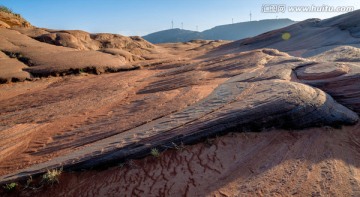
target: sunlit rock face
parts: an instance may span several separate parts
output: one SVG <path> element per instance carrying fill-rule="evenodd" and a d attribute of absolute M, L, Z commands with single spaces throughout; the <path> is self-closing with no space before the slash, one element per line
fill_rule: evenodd
<path fill-rule="evenodd" d="M 32 27 L 32 25 L 18 14 L 3 12 L 4 11 L 0 11 L 0 28 L 15 28 L 17 27 L 28 28 Z"/>

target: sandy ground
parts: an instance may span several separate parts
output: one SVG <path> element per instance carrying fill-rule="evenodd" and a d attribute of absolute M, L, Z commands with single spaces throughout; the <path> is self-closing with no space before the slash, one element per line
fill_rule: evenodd
<path fill-rule="evenodd" d="M 359 168 L 360 160 L 360 125 L 350 127 L 344 127 L 340 129 L 334 129 L 329 127 L 308 129 L 299 131 L 272 130 L 259 133 L 231 133 L 220 137 L 209 139 L 202 143 L 184 147 L 178 150 L 170 149 L 164 152 L 158 158 L 150 156 L 140 160 L 131 160 L 126 163 L 119 163 L 119 167 L 115 167 L 105 170 L 61 174 L 60 183 L 36 191 L 26 190 L 20 193 L 25 196 L 158 196 L 308 196 L 360 196 L 360 172 Z"/>

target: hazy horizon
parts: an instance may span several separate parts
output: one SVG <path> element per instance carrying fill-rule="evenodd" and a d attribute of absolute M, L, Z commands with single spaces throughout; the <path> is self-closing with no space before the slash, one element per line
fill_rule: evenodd
<path fill-rule="evenodd" d="M 274 4 L 278 5 L 295 6 L 320 6 L 324 5 L 329 6 L 352 6 L 356 9 L 360 8 L 360 2 L 353 0 L 345 2 L 341 2 L 333 0 L 324 1 L 324 0 L 313 3 L 308 0 L 298 3 L 290 2 L 281 0 L 277 1 L 272 0 L 268 1 L 261 0 L 246 3 L 234 0 L 224 0 L 220 1 L 210 0 L 200 0 L 195 2 L 188 0 L 175 0 L 171 1 L 159 0 L 154 0 L 150 1 L 142 0 L 123 1 L 107 0 L 100 2 L 95 0 L 79 1 L 71 1 L 67 0 L 50 3 L 44 0 L 26 1 L 17 0 L 7 1 L 0 0 L 0 4 L 9 7 L 15 12 L 20 14 L 31 23 L 36 26 L 53 29 L 77 29 L 95 33 L 101 32 L 116 33 L 124 35 L 137 35 L 141 36 L 158 31 L 169 29 L 172 27 L 171 21 L 174 21 L 174 28 L 181 28 L 183 22 L 183 29 L 196 31 L 198 25 L 198 31 L 202 31 L 220 25 L 249 21 L 251 12 L 253 21 L 268 19 L 287 18 L 296 21 L 301 21 L 310 18 L 318 18 L 322 19 L 329 18 L 346 12 L 294 12 L 264 13 L 263 10 L 264 5 Z"/>

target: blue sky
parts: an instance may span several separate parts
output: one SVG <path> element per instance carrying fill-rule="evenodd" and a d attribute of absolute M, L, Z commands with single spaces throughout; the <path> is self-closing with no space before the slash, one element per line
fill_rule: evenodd
<path fill-rule="evenodd" d="M 51 0 L 0 0 L 0 4 L 9 7 L 15 12 L 20 14 L 35 26 L 56 29 L 79 29 L 91 32 L 104 32 L 117 33 L 125 35 L 143 35 L 157 31 L 171 28 L 171 22 L 173 19 L 175 27 L 181 27 L 181 23 L 185 24 L 183 29 L 196 30 L 196 25 L 200 31 L 219 25 L 231 23 L 232 19 L 236 22 L 248 21 L 250 10 L 254 20 L 282 18 L 288 18 L 298 21 L 310 18 L 327 18 L 341 14 L 337 12 L 301 13 L 261 13 L 263 4 L 284 4 L 287 6 L 309 6 L 313 5 L 320 6 L 324 5 L 335 6 L 354 6 L 355 9 L 360 9 L 360 0 L 354 0 L 341 1 L 337 0 L 322 0 L 314 2 L 313 0 L 304 0 L 300 1 L 296 0 L 255 0 L 251 1 L 239 0 Z"/>

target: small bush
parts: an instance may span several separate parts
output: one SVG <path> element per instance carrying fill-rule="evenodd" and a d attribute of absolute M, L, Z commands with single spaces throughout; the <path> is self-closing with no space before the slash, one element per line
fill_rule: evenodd
<path fill-rule="evenodd" d="M 59 182 L 58 177 L 61 175 L 62 171 L 62 169 L 52 169 L 54 170 L 49 170 L 43 175 L 42 180 L 44 182 L 48 184 L 60 183 Z"/>
<path fill-rule="evenodd" d="M 156 157 L 160 157 L 160 153 L 158 149 L 154 148 L 150 150 L 152 151 L 150 152 L 152 156 Z"/>
<path fill-rule="evenodd" d="M 14 190 L 17 186 L 19 184 L 12 182 L 14 183 L 5 184 L 7 185 L 3 186 L 4 189 L 8 191 Z"/>
<path fill-rule="evenodd" d="M 7 6 L 2 6 L 1 4 L 0 8 L 0 12 L 4 12 L 12 14 L 14 14 L 12 10 L 11 9 L 6 7 Z"/>

